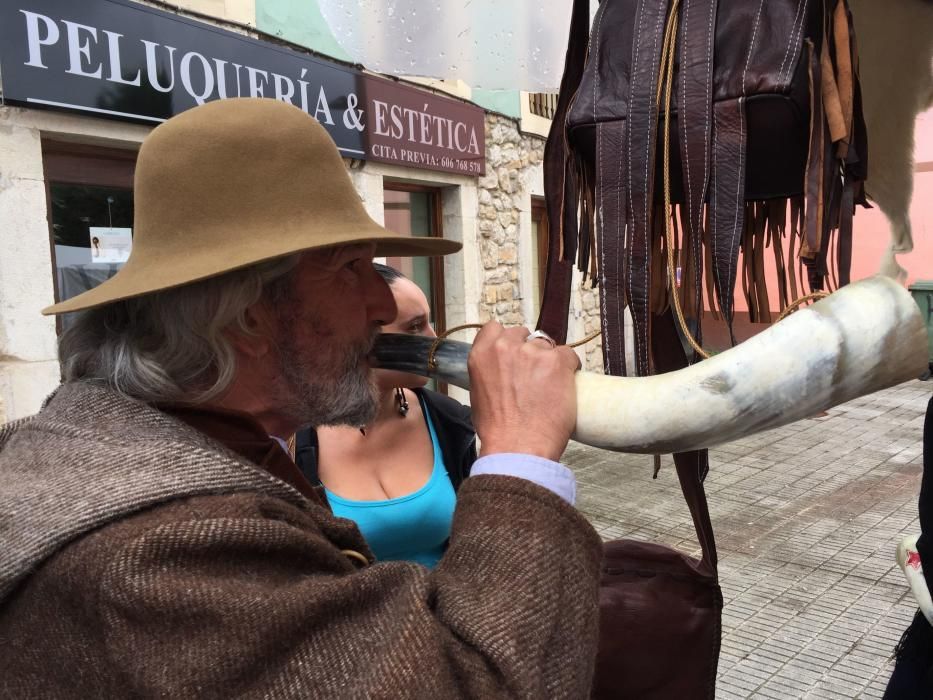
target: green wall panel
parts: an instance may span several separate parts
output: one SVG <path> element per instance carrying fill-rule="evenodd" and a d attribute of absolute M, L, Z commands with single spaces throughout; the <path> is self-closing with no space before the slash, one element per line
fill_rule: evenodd
<path fill-rule="evenodd" d="M 340 60 L 351 61 L 351 57 L 347 55 L 334 38 L 318 7 L 316 0 L 256 0 L 256 22 L 259 30 Z"/>

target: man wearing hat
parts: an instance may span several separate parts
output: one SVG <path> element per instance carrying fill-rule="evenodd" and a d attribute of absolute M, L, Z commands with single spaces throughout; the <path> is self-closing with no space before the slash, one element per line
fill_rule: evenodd
<path fill-rule="evenodd" d="M 110 280 L 45 312 L 84 311 L 60 340 L 64 382 L 37 415 L 0 428 L 0 697 L 535 697 L 585 697 L 589 690 L 597 635 L 598 535 L 573 507 L 573 477 L 559 460 L 575 421 L 573 351 L 492 323 L 478 334 L 471 357 L 472 406 L 483 455 L 460 490 L 448 552 L 434 571 L 407 562 L 376 562 L 353 522 L 334 517 L 275 440 L 305 425 L 364 424 L 374 411 L 367 358 L 375 334 L 396 312 L 390 291 L 372 267 L 373 255 L 444 255 L 460 247 L 449 241 L 395 236 L 367 217 L 335 146 L 321 126 L 300 110 L 275 100 L 235 100 L 210 103 L 175 117 L 153 131 L 140 150 L 136 173 L 134 251 L 123 269 Z"/>

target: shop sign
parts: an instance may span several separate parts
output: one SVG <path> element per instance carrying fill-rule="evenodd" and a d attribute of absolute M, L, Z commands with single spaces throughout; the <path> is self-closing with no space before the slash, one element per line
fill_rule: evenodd
<path fill-rule="evenodd" d="M 484 111 L 478 107 L 389 80 L 368 75 L 347 66 L 125 0 L 0 0 L 0 72 L 4 101 L 32 107 L 71 110 L 104 117 L 155 124 L 192 107 L 212 100 L 236 97 L 262 97 L 278 99 L 299 107 L 324 125 L 345 157 L 376 160 L 410 167 L 474 175 L 485 173 Z"/>

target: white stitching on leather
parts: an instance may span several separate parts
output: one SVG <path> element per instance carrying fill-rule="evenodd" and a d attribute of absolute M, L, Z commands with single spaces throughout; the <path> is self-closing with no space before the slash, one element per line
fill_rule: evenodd
<path fill-rule="evenodd" d="M 758 30 L 760 22 L 761 12 L 765 0 L 761 0 L 758 10 L 751 40 L 750 39 L 749 47 L 742 79 L 742 95 L 746 96 L 746 83 L 747 73 L 749 68 L 751 56 L 755 45 Z"/>
<path fill-rule="evenodd" d="M 595 54 L 594 58 L 595 66 L 595 75 L 593 89 L 593 118 L 595 123 L 597 117 L 596 108 L 596 100 L 600 74 L 599 69 L 599 50 L 600 44 L 599 42 L 601 23 L 604 13 L 605 6 L 601 5 L 598 11 L 598 16 L 596 22 L 596 26 L 590 41 L 591 48 L 595 42 Z"/>
<path fill-rule="evenodd" d="M 604 221 L 604 209 L 603 204 L 605 188 L 603 175 L 603 132 L 604 124 L 598 123 L 596 127 L 596 148 L 597 152 L 596 171 L 596 195 L 597 199 L 596 208 L 596 239 L 599 243 L 600 273 L 601 281 L 605 281 L 605 260 L 604 247 L 600 241 L 605 240 Z M 601 329 L 604 341 L 607 337 L 607 326 L 606 319 L 607 305 L 606 294 L 600 293 Z M 604 342 L 604 371 L 608 373 L 608 366 L 610 362 L 611 346 L 608 342 Z"/>
<path fill-rule="evenodd" d="M 622 158 L 616 158 L 618 165 L 616 187 L 616 237 L 617 243 L 625 234 L 622 228 L 623 220 L 623 214 L 621 208 L 622 197 L 621 192 L 623 180 L 622 165 Z M 624 304 L 616 303 L 616 309 L 617 323 L 622 341 L 621 354 L 621 366 L 624 372 L 627 372 L 625 352 L 625 342 L 624 313 L 623 315 Z M 619 254 L 615 256 L 617 279 L 621 280 L 623 276 L 622 269 L 623 255 Z M 623 251 L 627 250 L 626 243 L 623 239 Z M 624 128 L 624 122 L 619 122 L 620 130 Z M 626 296 L 623 292 L 622 299 Z"/>
<path fill-rule="evenodd" d="M 803 3 L 801 0 L 798 0 L 797 8 L 793 22 L 782 62 L 779 68 L 778 77 L 779 80 L 783 80 L 784 69 L 792 46 L 794 44 L 797 25 Z"/>
<path fill-rule="evenodd" d="M 638 36 L 640 35 L 644 18 L 644 7 L 642 4 L 638 11 L 638 34 L 634 38 L 635 43 L 634 58 L 631 73 L 633 77 L 637 72 L 638 62 L 640 53 L 639 49 Z M 632 162 L 632 133 L 634 129 L 630 127 L 627 142 L 627 164 L 630 166 Z M 633 267 L 632 262 L 632 246 L 626 246 L 626 255 L 630 273 Z M 628 211 L 634 213 L 634 205 L 632 197 L 632 187 L 627 187 L 627 194 L 629 201 L 629 207 Z M 633 313 L 633 324 L 635 333 L 637 338 L 638 330 L 637 314 Z M 631 98 L 634 88 L 634 79 L 630 84 L 630 97 L 629 104 L 630 112 L 629 117 L 631 120 Z M 631 173 L 631 168 L 629 167 L 627 172 Z"/>
<path fill-rule="evenodd" d="M 740 195 L 744 183 L 745 171 L 745 128 L 744 105 L 745 98 L 741 97 L 738 101 L 740 128 L 740 137 L 739 170 L 736 188 L 736 204 L 730 249 L 729 270 L 728 279 L 731 284 L 737 262 L 735 251 L 736 236 L 740 207 L 744 204 L 740 200 Z M 734 310 L 731 298 L 729 304 L 734 318 Z"/>
<path fill-rule="evenodd" d="M 712 230 L 710 234 L 710 243 L 712 251 L 713 263 L 711 273 L 713 275 L 716 286 L 720 308 L 722 308 L 723 293 L 720 276 L 716 265 L 717 251 L 717 238 L 716 233 L 719 229 L 718 197 L 717 196 L 718 190 L 719 154 L 721 150 L 721 136 L 714 120 L 712 137 L 715 141 L 712 156 L 713 163 L 712 172 L 711 215 Z"/>
<path fill-rule="evenodd" d="M 600 75 L 599 68 L 599 55 L 601 22 L 604 15 L 605 5 L 601 5 L 597 13 L 596 25 L 591 36 L 591 46 L 595 43 L 594 56 L 595 74 L 593 90 L 593 119 L 596 124 L 597 134 L 597 195 L 598 199 L 597 208 L 597 241 L 605 235 L 603 231 L 603 197 L 604 189 L 603 178 L 599 176 L 602 172 L 603 152 L 602 124 L 596 123 L 597 119 L 596 102 Z M 600 293 L 600 300 L 603 338 L 607 340 L 608 336 L 606 317 L 606 294 Z M 604 246 L 599 245 L 601 276 L 605 279 L 605 269 Z M 604 365 L 609 365 L 612 347 L 610 343 L 604 341 L 605 355 Z"/>
<path fill-rule="evenodd" d="M 804 0 L 803 7 L 804 9 L 799 26 L 797 31 L 796 38 L 794 45 L 794 53 L 799 53 L 802 47 L 804 36 L 804 28 L 806 15 L 809 4 L 809 0 Z M 793 65 L 789 61 L 786 73 L 785 82 L 789 82 Z"/>
<path fill-rule="evenodd" d="M 704 170 L 703 187 L 706 188 L 710 174 L 710 152 L 712 128 L 710 123 L 712 108 L 712 90 L 713 72 L 711 64 L 714 48 L 714 21 L 715 13 L 711 4 L 708 16 L 707 59 L 707 99 L 705 103 L 709 106 L 705 113 L 706 124 L 704 135 Z M 701 267 L 699 256 L 695 262 L 696 268 L 696 278 L 698 287 L 699 303 L 696 311 L 699 317 L 702 311 L 702 286 L 700 273 Z M 701 232 L 703 224 L 703 202 L 701 203 L 697 230 Z M 702 243 L 699 247 L 700 256 L 703 256 Z"/>
<path fill-rule="evenodd" d="M 791 28 L 791 40 L 787 47 L 790 53 L 785 52 L 785 58 L 798 54 L 800 51 L 800 44 L 803 37 L 803 26 L 806 22 L 807 16 L 807 8 L 810 4 L 809 0 L 803 0 L 798 9 L 802 10 L 800 17 L 800 23 L 798 24 L 795 16 L 794 23 Z M 784 63 L 782 60 L 781 65 L 781 71 L 778 76 L 782 83 L 786 83 L 790 82 L 790 74 L 794 67 L 794 61 L 787 61 L 787 71 L 784 70 Z"/>
<path fill-rule="evenodd" d="M 644 296 L 643 307 L 645 318 L 648 318 L 650 291 L 648 287 L 649 275 L 649 261 L 651 232 L 650 227 L 646 230 L 643 272 L 644 288 L 645 292 Z M 657 19 L 654 37 L 653 55 L 657 54 L 656 48 L 663 25 L 662 20 L 664 13 L 659 11 Z M 649 179 L 649 138 L 646 142 L 645 171 L 645 181 L 647 190 Z M 643 361 L 646 375 L 649 369 L 648 362 L 648 339 L 646 335 L 643 351 Z M 645 200 L 645 223 L 649 221 L 648 215 L 651 204 L 646 193 Z M 649 115 L 649 132 L 651 123 L 650 114 Z"/>
<path fill-rule="evenodd" d="M 689 25 L 689 14 L 690 0 L 686 0 L 684 11 L 683 34 L 681 42 L 681 60 L 680 71 L 683 89 L 683 102 L 680 106 L 680 117 L 683 133 L 683 140 L 681 146 L 681 150 L 684 154 L 687 176 L 686 180 L 687 192 L 687 209 L 689 222 L 692 226 L 692 188 L 689 175 L 690 171 L 689 158 L 689 145 L 687 137 L 687 121 L 684 117 L 686 106 L 686 70 L 684 70 L 685 58 Z M 670 114 L 666 114 L 666 121 L 669 129 Z"/>

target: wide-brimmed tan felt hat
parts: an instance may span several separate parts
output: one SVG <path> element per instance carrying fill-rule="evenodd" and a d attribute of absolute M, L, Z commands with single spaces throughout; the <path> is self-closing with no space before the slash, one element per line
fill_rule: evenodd
<path fill-rule="evenodd" d="M 457 251 L 460 243 L 443 239 L 400 236 L 377 224 L 366 212 L 333 140 L 316 120 L 294 106 L 272 99 L 237 98 L 212 102 L 184 112 L 154 129 L 142 144 L 135 171 L 133 249 L 127 262 L 115 276 L 87 292 L 43 310 L 44 315 L 72 312 L 195 282 L 271 259 L 312 249 L 356 243 L 376 242 L 376 256 L 410 256 L 441 255 Z"/>

